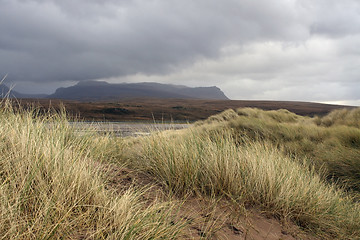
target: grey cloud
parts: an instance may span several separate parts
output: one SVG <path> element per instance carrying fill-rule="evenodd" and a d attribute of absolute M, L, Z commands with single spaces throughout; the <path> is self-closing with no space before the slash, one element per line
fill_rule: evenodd
<path fill-rule="evenodd" d="M 298 40 L 306 37 L 308 33 L 306 25 L 299 15 L 294 14 L 299 7 L 287 1 L 237 1 L 233 0 L 223 1 L 208 0 L 196 1 L 143 1 L 139 0 L 120 1 L 110 0 L 106 1 L 34 0 L 0 0 L 0 50 L 7 53 L 0 57 L 1 71 L 8 72 L 9 78 L 20 81 L 50 81 L 94 79 L 104 77 L 121 76 L 139 73 L 150 74 L 167 73 L 189 65 L 201 58 L 215 58 L 219 56 L 219 49 L 228 44 L 240 44 L 252 41 L 279 39 Z"/>
<path fill-rule="evenodd" d="M 357 0 L 319 0 L 315 1 L 309 0 L 305 0 L 303 4 L 305 4 L 312 13 L 312 15 L 315 17 L 311 26 L 311 32 L 315 34 L 320 34 L 327 35 L 333 37 L 342 37 L 347 35 L 360 34 L 360 2 Z"/>
<path fill-rule="evenodd" d="M 208 0 L 67 0 L 0 0 L 0 77 L 9 72 L 9 81 L 22 83 L 23 89 L 30 88 L 32 82 L 43 91 L 47 85 L 52 91 L 56 87 L 87 79 L 111 79 L 115 81 L 157 81 L 167 83 L 186 84 L 191 86 L 216 85 L 222 88 L 231 98 L 301 100 L 360 100 L 359 92 L 360 66 L 360 2 L 356 0 Z"/>
<path fill-rule="evenodd" d="M 139 81 L 180 82 L 191 86 L 212 85 L 218 85 L 231 99 L 295 100 L 328 102 L 346 100 L 350 103 L 360 99 L 360 73 L 359 68 L 360 64 L 359 55 L 344 53 L 344 46 L 356 43 L 356 37 L 332 40 L 321 37 L 313 37 L 301 44 L 288 45 L 281 42 L 263 43 L 251 43 L 241 46 L 232 46 L 221 51 L 221 56 L 216 59 L 207 59 L 196 63 L 190 67 L 174 73 L 163 76 L 138 76 L 134 78 L 122 78 L 117 81 Z"/>

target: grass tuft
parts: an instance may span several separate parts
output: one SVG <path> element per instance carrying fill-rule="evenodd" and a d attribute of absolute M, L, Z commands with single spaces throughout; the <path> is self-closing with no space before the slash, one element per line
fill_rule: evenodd
<path fill-rule="evenodd" d="M 96 160 L 102 160 L 113 152 L 107 140 L 98 140 L 97 136 L 89 134 L 79 137 L 66 119 L 66 113 L 42 115 L 34 109 L 15 113 L 8 103 L 0 112 L 0 233 L 1 239 L 106 239 L 175 239 L 182 227 L 180 223 L 171 224 L 172 212 L 175 204 L 156 202 L 150 204 L 143 201 L 144 190 L 131 188 L 119 195 L 107 190 Z"/>
<path fill-rule="evenodd" d="M 342 191 L 322 181 L 314 168 L 310 167 L 305 159 L 293 159 L 284 155 L 281 151 L 273 147 L 272 142 L 254 142 L 247 138 L 246 144 L 239 145 L 234 142 L 233 132 L 229 131 L 215 133 L 198 132 L 193 130 L 170 141 L 171 136 L 160 134 L 144 140 L 144 149 L 135 159 L 140 159 L 134 164 L 152 175 L 171 192 L 178 195 L 194 194 L 202 196 L 219 197 L 230 199 L 241 205 L 259 207 L 277 217 L 289 220 L 308 230 L 313 231 L 325 237 L 335 236 L 345 239 L 349 236 L 360 236 L 360 206 L 356 203 Z"/>

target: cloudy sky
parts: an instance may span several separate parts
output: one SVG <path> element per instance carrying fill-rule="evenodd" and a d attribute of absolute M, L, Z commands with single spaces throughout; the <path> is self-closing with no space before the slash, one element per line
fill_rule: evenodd
<path fill-rule="evenodd" d="M 232 99 L 294 100 L 324 102 L 360 105 L 360 0 L 150 0 L 0 0 L 0 78 L 8 74 L 6 83 L 15 85 L 15 90 L 31 93 L 52 93 L 57 87 L 72 85 L 79 81 L 97 79 L 115 83 L 126 82 L 146 82 L 150 81 L 197 86 L 218 86 Z"/>

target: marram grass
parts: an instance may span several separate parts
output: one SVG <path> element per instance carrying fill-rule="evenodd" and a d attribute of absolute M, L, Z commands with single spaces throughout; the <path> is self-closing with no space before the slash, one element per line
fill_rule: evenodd
<path fill-rule="evenodd" d="M 108 140 L 98 141 L 94 135 L 78 137 L 65 118 L 65 114 L 60 114 L 40 116 L 39 112 L 32 110 L 15 113 L 8 105 L 0 111 L 0 239 L 176 239 L 182 224 L 174 223 L 170 224 L 174 204 L 157 202 L 151 204 L 143 202 L 142 197 L 144 190 L 130 189 L 120 194 L 115 193 L 105 189 L 104 182 L 94 160 L 102 160 L 112 152 Z"/>
<path fill-rule="evenodd" d="M 360 205 L 356 202 L 343 191 L 323 181 L 316 170 L 308 164 L 307 159 L 297 159 L 284 155 L 282 151 L 275 147 L 271 141 L 253 141 L 250 137 L 242 136 L 243 145 L 234 140 L 234 131 L 230 130 L 214 131 L 207 131 L 203 128 L 197 129 L 188 129 L 181 134 L 160 133 L 151 137 L 142 139 L 143 150 L 132 160 L 135 165 L 152 175 L 172 192 L 178 195 L 194 194 L 226 198 L 241 205 L 258 207 L 278 218 L 291 221 L 323 238 L 352 239 L 360 238 Z"/>
<path fill-rule="evenodd" d="M 329 182 L 337 183 L 340 186 L 356 192 L 360 192 L 360 113 L 360 108 L 351 109 L 337 110 L 321 118 L 319 117 L 312 118 L 299 116 L 286 110 L 270 111 L 265 111 L 258 109 L 244 108 L 246 109 L 228 110 L 205 121 L 197 123 L 198 128 L 216 132 L 220 130 L 232 130 L 234 139 L 239 144 L 243 142 L 243 136 L 248 137 L 250 141 L 262 142 L 265 141 L 270 142 L 273 146 L 282 150 L 285 154 L 298 157 L 299 159 L 306 158 L 311 162 L 318 172 L 323 173 Z"/>
<path fill-rule="evenodd" d="M 224 199 L 241 206 L 258 208 L 284 221 L 290 221 L 322 239 L 360 239 L 360 206 L 342 187 L 356 189 L 359 143 L 357 112 L 342 112 L 330 114 L 323 118 L 308 118 L 299 116 L 284 110 L 267 112 L 256 109 L 229 110 L 194 127 L 180 132 L 171 131 L 159 133 L 148 137 L 127 140 L 108 136 L 101 137 L 91 133 L 81 134 L 75 133 L 64 113 L 41 113 L 35 110 L 15 111 L 6 102 L 0 112 L 0 239 L 181 239 L 181 233 L 184 223 L 173 221 L 178 208 L 174 203 L 156 199 L 151 202 L 143 200 L 146 190 L 133 187 L 121 192 L 110 191 L 105 187 L 106 179 L 99 167 L 102 163 L 117 163 L 150 175 L 168 191 L 181 199 L 191 194 L 218 199 Z M 328 181 L 324 178 L 340 180 L 340 186 Z M 346 115 L 346 120 L 341 118 Z"/>

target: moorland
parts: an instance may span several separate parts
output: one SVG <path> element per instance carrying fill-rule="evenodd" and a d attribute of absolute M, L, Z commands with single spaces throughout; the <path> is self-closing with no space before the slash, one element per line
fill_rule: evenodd
<path fill-rule="evenodd" d="M 35 105 L 41 111 L 46 112 L 49 107 L 59 110 L 64 106 L 69 116 L 77 117 L 82 120 L 93 121 L 155 121 L 159 122 L 164 121 L 169 121 L 192 122 L 199 120 L 203 120 L 211 116 L 222 112 L 228 109 L 234 109 L 247 107 L 268 110 L 286 109 L 297 114 L 304 116 L 323 116 L 336 109 L 345 108 L 353 108 L 349 106 L 335 105 L 307 102 L 275 101 L 257 101 L 235 100 L 215 100 L 193 99 L 176 99 L 170 98 L 166 99 L 152 98 L 123 98 L 119 99 L 114 99 L 110 101 L 83 101 L 50 99 L 19 99 L 15 101 L 14 107 L 22 106 L 25 108 L 30 108 Z"/>
<path fill-rule="evenodd" d="M 91 130 L 79 135 L 68 121 L 74 119 L 66 111 L 71 104 L 62 109 L 44 110 L 46 106 L 39 105 L 16 107 L 16 103 L 5 100 L 0 111 L 0 239 L 360 239 L 360 108 L 334 109 L 326 104 L 322 110 L 314 111 L 317 105 L 296 105 L 293 112 L 283 109 L 277 110 L 224 106 L 230 109 L 196 122 L 187 129 L 156 132 L 148 136 L 123 138 L 109 135 L 100 135 Z M 173 105 L 185 107 L 187 102 L 167 103 L 173 112 Z M 202 110 L 211 109 L 210 104 L 204 104 Z M 218 112 L 224 109 L 212 107 Z M 303 110 L 310 113 L 300 115 Z"/>

